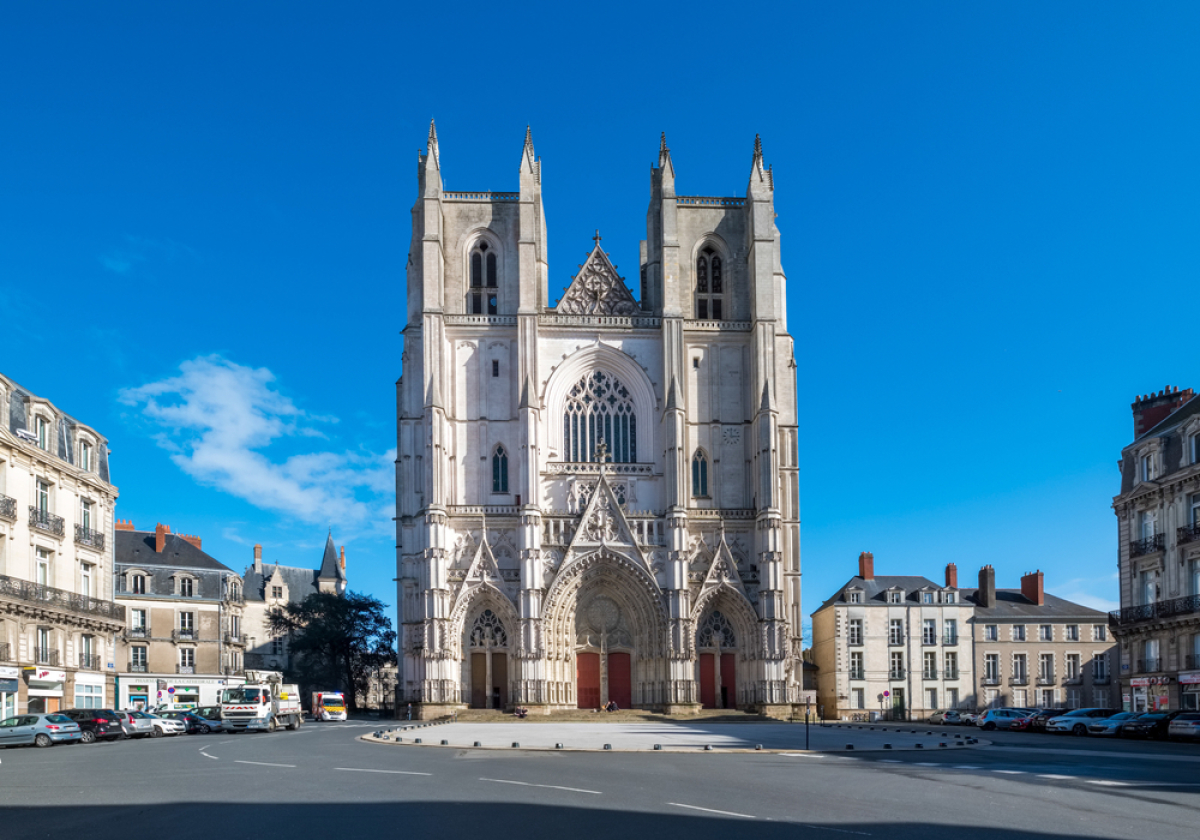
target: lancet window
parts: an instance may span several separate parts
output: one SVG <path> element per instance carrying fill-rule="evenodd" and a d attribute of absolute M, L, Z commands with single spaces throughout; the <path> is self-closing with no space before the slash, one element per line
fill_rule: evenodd
<path fill-rule="evenodd" d="M 712 246 L 705 246 L 698 256 L 696 266 L 696 318 L 702 320 L 722 320 L 724 315 L 723 264 L 720 256 Z"/>
<path fill-rule="evenodd" d="M 492 463 L 492 492 L 497 493 L 508 493 L 508 457 L 506 451 L 503 446 L 498 446 L 493 454 Z"/>
<path fill-rule="evenodd" d="M 600 440 L 606 444 L 610 461 L 621 463 L 632 463 L 637 461 L 636 420 L 631 393 L 614 375 L 601 371 L 596 371 L 582 378 L 568 393 L 564 415 L 564 460 L 572 462 L 593 461 Z"/>
<path fill-rule="evenodd" d="M 467 301 L 468 314 L 497 314 L 498 298 L 497 255 L 487 241 L 481 239 L 471 250 L 469 260 L 469 289 Z"/>
<path fill-rule="evenodd" d="M 706 497 L 709 495 L 708 490 L 708 458 L 702 450 L 698 449 L 695 453 L 692 462 L 692 495 L 695 497 Z"/>

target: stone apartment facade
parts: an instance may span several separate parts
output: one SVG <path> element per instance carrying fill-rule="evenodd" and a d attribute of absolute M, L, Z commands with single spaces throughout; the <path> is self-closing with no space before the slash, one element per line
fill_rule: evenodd
<path fill-rule="evenodd" d="M 1113 702 L 1110 659 L 1113 645 L 1107 634 L 1106 614 L 1044 593 L 1041 571 L 1023 577 L 1021 590 L 996 590 L 993 568 L 982 568 L 978 589 L 959 588 L 955 563 L 948 564 L 943 586 L 921 576 L 875 576 L 873 554 L 862 553 L 859 572 L 813 614 L 813 659 L 817 667 L 818 701 L 826 718 L 869 717 L 873 711 L 894 719 L 923 718 L 941 708 L 972 710 L 1003 706 L 1036 706 L 1055 707 L 1110 706 Z"/>
<path fill-rule="evenodd" d="M 169 526 L 158 524 L 154 531 L 138 531 L 129 520 L 115 522 L 115 562 L 116 598 L 125 608 L 127 622 L 121 634 L 116 708 L 152 707 L 166 702 L 186 706 L 215 704 L 222 686 L 241 683 L 245 643 L 242 627 L 244 604 L 242 581 L 238 574 L 203 551 L 200 537 L 172 533 Z"/>
<path fill-rule="evenodd" d="M 124 626 L 124 609 L 113 601 L 112 582 L 113 557 L 111 523 L 118 489 L 110 482 L 107 440 L 95 430 L 59 409 L 55 404 L 0 374 L 0 719 L 19 713 L 111 705 L 114 700 L 114 648 L 116 636 Z"/>
<path fill-rule="evenodd" d="M 401 698 L 429 716 L 463 706 L 504 707 L 516 703 L 535 711 L 617 704 L 688 712 L 704 706 L 753 708 L 786 715 L 801 693 L 800 541 L 795 364 L 786 322 L 787 287 L 774 208 L 774 181 L 757 138 L 743 194 L 723 197 L 677 195 L 676 171 L 664 137 L 653 168 L 634 294 L 595 236 L 562 299 L 552 300 L 541 162 L 526 132 L 516 192 L 454 192 L 443 185 L 438 138 L 431 125 L 426 152 L 420 155 L 407 274 L 408 307 L 397 395 L 397 582 Z"/>
<path fill-rule="evenodd" d="M 1170 388 L 1138 398 L 1132 405 L 1135 439 L 1121 451 L 1121 487 L 1112 505 L 1117 520 L 1120 596 L 1120 609 L 1110 614 L 1111 627 L 1121 649 L 1120 678 L 1121 694 L 1132 710 L 1175 709 L 1200 710 L 1200 401 L 1191 389 Z"/>

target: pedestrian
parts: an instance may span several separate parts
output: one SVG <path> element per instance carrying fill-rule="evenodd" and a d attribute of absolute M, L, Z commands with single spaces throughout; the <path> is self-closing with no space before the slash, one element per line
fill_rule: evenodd
<path fill-rule="evenodd" d="M 407 706 L 406 719 L 411 722 L 412 719 L 412 704 L 408 702 Z"/>

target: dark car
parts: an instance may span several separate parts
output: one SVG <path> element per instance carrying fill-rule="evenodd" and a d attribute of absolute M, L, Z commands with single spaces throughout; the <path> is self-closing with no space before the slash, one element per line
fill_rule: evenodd
<path fill-rule="evenodd" d="M 1050 718 L 1060 716 L 1066 714 L 1071 709 L 1063 708 L 1058 708 L 1054 709 L 1046 709 L 1038 711 L 1038 713 L 1032 717 L 1027 731 L 1045 731 L 1047 722 Z"/>
<path fill-rule="evenodd" d="M 85 744 L 93 743 L 98 740 L 115 741 L 125 737 L 125 733 L 117 713 L 112 710 L 100 709 L 70 709 L 59 712 L 77 723 L 81 731 L 81 742 Z"/>
<path fill-rule="evenodd" d="M 201 719 L 205 726 L 201 731 L 205 733 L 222 731 L 225 727 L 221 717 L 221 706 L 210 706 L 208 707 L 200 707 L 192 710 L 192 713 Z"/>
<path fill-rule="evenodd" d="M 1133 737 L 1159 739 L 1166 740 L 1170 723 L 1184 712 L 1178 711 L 1171 712 L 1156 712 L 1144 714 L 1124 725 L 1121 734 L 1127 737 Z"/>
<path fill-rule="evenodd" d="M 185 726 L 185 734 L 196 734 L 210 731 L 210 728 L 205 720 L 201 718 L 193 712 L 189 711 L 173 711 L 160 713 L 159 717 L 178 721 Z"/>

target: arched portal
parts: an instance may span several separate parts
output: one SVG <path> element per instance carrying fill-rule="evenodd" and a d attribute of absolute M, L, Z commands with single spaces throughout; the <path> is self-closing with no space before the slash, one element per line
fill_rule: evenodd
<path fill-rule="evenodd" d="M 754 703 L 754 668 L 758 655 L 757 614 L 742 593 L 730 586 L 720 586 L 706 591 L 698 597 L 693 613 L 696 630 L 696 674 L 701 704 L 704 708 L 731 709 Z"/>
<path fill-rule="evenodd" d="M 490 609 L 486 609 L 478 615 L 473 623 L 468 639 L 470 678 L 470 708 L 504 709 L 508 702 L 508 653 L 509 639 L 507 629 L 497 615 Z"/>
<path fill-rule="evenodd" d="M 653 578 L 639 563 L 604 547 L 575 561 L 558 576 L 547 595 L 545 621 L 551 698 L 557 705 L 598 708 L 613 700 L 622 708 L 654 705 L 663 702 L 669 672 L 666 654 L 667 624 L 662 597 Z"/>

